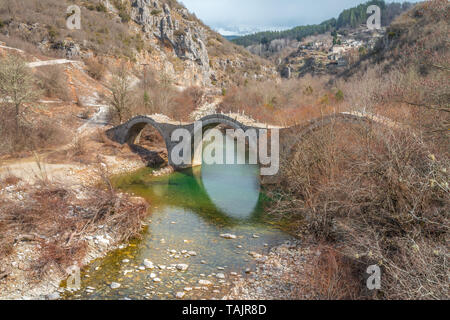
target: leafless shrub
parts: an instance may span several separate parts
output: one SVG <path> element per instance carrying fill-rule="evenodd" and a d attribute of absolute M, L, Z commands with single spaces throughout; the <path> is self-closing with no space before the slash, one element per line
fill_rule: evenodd
<path fill-rule="evenodd" d="M 112 79 L 110 80 L 109 87 L 111 94 L 108 99 L 109 103 L 113 110 L 114 114 L 117 118 L 119 123 L 121 123 L 129 116 L 130 112 L 129 107 L 131 103 L 131 88 L 130 73 L 124 62 L 113 73 Z"/>
<path fill-rule="evenodd" d="M 283 125 L 292 125 L 339 110 L 340 102 L 336 99 L 334 91 L 338 91 L 327 86 L 327 78 L 311 77 L 309 75 L 301 79 L 282 80 L 281 82 L 271 81 L 260 82 L 256 81 L 246 81 L 243 85 L 230 88 L 226 92 L 223 101 L 219 107 L 219 111 L 225 112 L 244 113 L 262 122 Z"/>
<path fill-rule="evenodd" d="M 77 199 L 75 194 L 63 187 L 50 182 L 37 189 L 28 188 L 31 192 L 29 197 L 25 198 L 21 203 L 1 199 L 0 214 L 0 259 L 12 252 L 14 243 L 18 241 L 35 241 L 40 243 L 40 258 L 33 262 L 35 272 L 41 274 L 53 266 L 60 267 L 62 271 L 67 267 L 82 261 L 87 250 L 87 243 L 84 239 L 85 235 L 96 233 L 98 224 L 105 225 L 104 230 L 112 232 L 120 242 L 139 235 L 142 226 L 141 222 L 147 211 L 147 205 L 143 202 L 112 190 L 108 191 L 100 190 L 94 187 L 82 189 L 86 196 L 84 200 Z"/>
<path fill-rule="evenodd" d="M 195 109 L 199 107 L 205 94 L 201 88 L 193 86 L 181 91 L 177 90 L 173 84 L 173 80 L 168 75 L 164 73 L 157 74 L 155 71 L 148 68 L 142 76 L 142 80 L 139 84 L 133 91 L 134 98 L 131 104 L 130 115 L 149 114 L 153 114 L 157 113 L 166 115 L 175 120 L 188 120 L 190 115 Z"/>
<path fill-rule="evenodd" d="M 25 121 L 21 123 L 21 127 L 20 135 L 16 136 L 14 121 L 13 122 L 14 116 L 9 116 L 7 112 L 13 112 L 10 110 L 5 110 L 4 117 L 0 118 L 0 132 L 2 135 L 2 140 L 0 143 L 0 154 L 9 154 L 14 153 L 18 156 L 30 154 L 30 151 L 37 150 L 51 146 L 57 146 L 69 142 L 69 136 L 65 128 L 61 127 L 57 122 L 44 118 L 40 117 L 31 123 Z"/>
<path fill-rule="evenodd" d="M 188 120 L 192 112 L 196 109 L 200 107 L 203 100 L 204 93 L 202 89 L 198 87 L 188 87 L 188 88 L 177 94 L 174 99 L 174 108 L 170 112 L 169 116 L 175 119 L 180 120 Z"/>
<path fill-rule="evenodd" d="M 360 293 L 361 289 L 361 277 L 362 273 L 358 273 L 358 268 L 353 260 L 343 255 L 335 249 L 326 246 L 316 248 L 320 255 L 315 256 L 311 262 L 307 266 L 303 278 L 299 280 L 302 285 L 298 287 L 298 295 L 301 296 L 308 292 L 312 299 L 327 300 L 340 300 L 357 299 L 361 297 Z"/>
<path fill-rule="evenodd" d="M 91 77 L 97 80 L 102 80 L 104 77 L 107 70 L 107 68 L 104 62 L 104 61 L 92 58 L 89 58 L 84 61 L 85 64 L 88 72 Z"/>
<path fill-rule="evenodd" d="M 441 299 L 447 297 L 448 271 L 446 267 L 445 240 L 448 236 L 449 215 L 448 159 L 431 154 L 424 143 L 410 132 L 398 131 L 380 126 L 352 125 L 336 123 L 302 138 L 292 153 L 281 157 L 286 159 L 282 166 L 282 177 L 278 189 L 287 192 L 283 199 L 275 205 L 274 211 L 288 212 L 305 222 L 310 233 L 320 240 L 339 247 L 341 253 L 356 263 L 365 265 L 369 260 L 383 267 L 382 299 Z"/>
<path fill-rule="evenodd" d="M 65 75 L 64 68 L 60 66 L 45 66 L 38 69 L 36 73 L 37 81 L 39 87 L 47 97 L 56 97 L 64 101 L 68 101 L 71 100 L 68 81 Z"/>
<path fill-rule="evenodd" d="M 2 109 L 9 108 L 13 110 L 14 133 L 19 140 L 20 130 L 20 124 L 23 120 L 22 115 L 27 103 L 35 103 L 38 97 L 38 92 L 34 87 L 34 82 L 30 70 L 23 59 L 17 55 L 9 55 L 0 59 L 0 96 Z"/>

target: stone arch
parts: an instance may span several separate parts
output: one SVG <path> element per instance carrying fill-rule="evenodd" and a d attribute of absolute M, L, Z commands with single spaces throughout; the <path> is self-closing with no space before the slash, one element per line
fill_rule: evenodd
<path fill-rule="evenodd" d="M 248 127 L 243 124 L 235 119 L 232 118 L 228 116 L 220 114 L 215 114 L 207 116 L 206 116 L 200 119 L 199 121 L 201 121 L 204 129 L 212 126 L 216 126 L 222 124 L 227 125 L 236 129 L 242 129 L 244 130 L 248 128 Z"/>
<path fill-rule="evenodd" d="M 128 144 L 134 153 L 138 154 L 145 163 L 155 165 L 163 163 L 165 159 L 165 153 L 164 148 L 169 154 L 170 148 L 167 138 L 168 136 L 166 132 L 165 124 L 161 124 L 155 121 L 151 118 L 147 116 L 137 116 L 122 124 L 106 131 L 107 136 L 112 140 L 122 144 Z M 147 126 L 152 128 L 162 139 L 159 151 L 151 148 L 150 149 L 145 146 L 139 145 L 140 136 L 145 127 Z"/>
<path fill-rule="evenodd" d="M 124 138 L 124 142 L 128 144 L 134 144 L 139 142 L 139 139 L 143 129 L 148 125 L 156 129 L 163 138 L 166 143 L 166 138 L 164 132 L 158 123 L 152 119 L 148 117 L 137 117 L 132 119 L 126 123 L 126 133 Z M 167 142 L 166 145 L 167 148 Z"/>
<path fill-rule="evenodd" d="M 245 131 L 250 128 L 251 128 L 232 118 L 228 116 L 221 114 L 212 114 L 214 115 L 205 116 L 199 120 L 202 124 L 202 138 L 205 131 L 211 128 L 215 127 L 219 125 L 225 125 L 230 127 L 236 130 L 241 129 Z M 193 144 L 192 165 L 194 166 L 198 166 L 202 164 L 202 148 L 195 148 Z M 195 126 L 192 131 L 192 137 L 193 137 L 192 141 L 194 141 L 194 137 L 198 133 Z M 257 134 L 259 133 L 257 130 Z"/>

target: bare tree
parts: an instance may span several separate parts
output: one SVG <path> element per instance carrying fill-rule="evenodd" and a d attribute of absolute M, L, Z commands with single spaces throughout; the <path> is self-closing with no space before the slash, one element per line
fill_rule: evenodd
<path fill-rule="evenodd" d="M 131 87 L 130 74 L 125 65 L 123 63 L 113 74 L 109 86 L 111 93 L 109 100 L 109 103 L 114 110 L 118 117 L 120 123 L 123 121 L 126 114 L 129 110 L 129 106 L 131 103 Z"/>
<path fill-rule="evenodd" d="M 14 109 L 14 113 L 15 133 L 17 138 L 19 133 L 20 123 L 25 106 L 24 104 L 36 102 L 39 96 L 39 93 L 36 89 L 33 76 L 29 68 L 20 56 L 9 55 L 4 58 L 0 59 L 0 104 L 5 107 L 12 106 Z"/>

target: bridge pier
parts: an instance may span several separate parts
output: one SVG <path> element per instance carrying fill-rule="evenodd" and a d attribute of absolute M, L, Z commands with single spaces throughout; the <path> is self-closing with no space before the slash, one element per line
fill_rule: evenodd
<path fill-rule="evenodd" d="M 188 124 L 181 124 L 157 122 L 150 116 L 137 116 L 120 125 L 106 131 L 107 136 L 112 140 L 122 144 L 134 144 L 138 143 L 143 129 L 148 125 L 154 127 L 161 135 L 165 142 L 168 153 L 168 158 L 169 164 L 176 170 L 183 169 L 194 166 L 198 166 L 202 164 L 202 158 L 201 149 L 195 148 L 192 157 L 191 165 L 177 165 L 172 160 L 172 152 L 174 147 L 178 145 L 179 141 L 172 141 L 172 135 L 176 129 L 185 129 L 190 133 L 192 144 L 194 141 L 196 127 L 194 123 Z M 250 128 L 257 129 L 262 129 L 247 126 L 234 119 L 222 114 L 215 114 L 217 115 L 206 116 L 198 121 L 202 124 L 200 128 L 203 130 L 219 125 L 226 125 L 236 129 L 242 129 L 244 132 Z"/>

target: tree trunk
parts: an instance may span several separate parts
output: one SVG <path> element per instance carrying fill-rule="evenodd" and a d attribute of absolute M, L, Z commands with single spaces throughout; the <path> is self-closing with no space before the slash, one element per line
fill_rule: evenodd
<path fill-rule="evenodd" d="M 19 141 L 19 131 L 20 133 L 19 126 L 19 121 L 20 105 L 18 104 L 16 104 L 15 109 L 15 142 L 16 146 L 18 145 Z"/>

